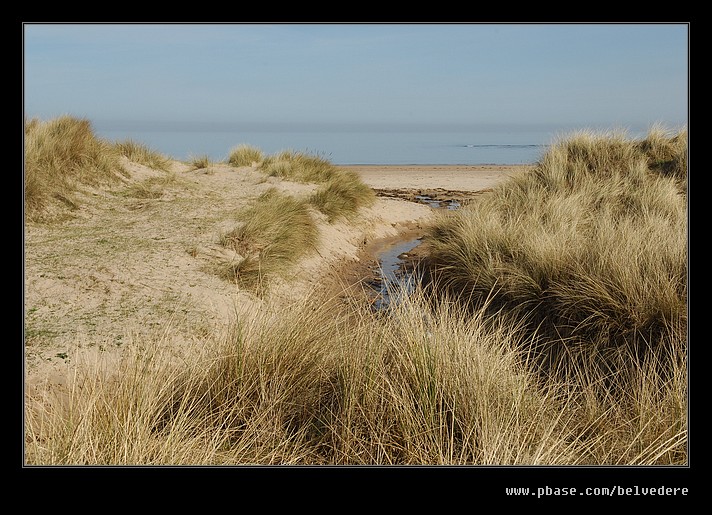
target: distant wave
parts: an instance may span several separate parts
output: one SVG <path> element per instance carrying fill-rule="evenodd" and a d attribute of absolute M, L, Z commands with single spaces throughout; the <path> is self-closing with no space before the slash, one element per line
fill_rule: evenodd
<path fill-rule="evenodd" d="M 543 144 L 466 144 L 464 145 L 458 145 L 466 148 L 529 148 L 544 147 L 548 145 Z"/>

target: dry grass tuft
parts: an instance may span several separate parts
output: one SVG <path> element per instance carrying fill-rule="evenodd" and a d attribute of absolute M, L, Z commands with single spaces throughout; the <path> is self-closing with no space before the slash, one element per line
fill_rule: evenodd
<path fill-rule="evenodd" d="M 132 140 L 125 140 L 114 144 L 119 153 L 129 159 L 130 161 L 144 165 L 156 170 L 169 171 L 171 159 L 157 151 L 152 149 L 146 145 Z"/>
<path fill-rule="evenodd" d="M 243 259 L 222 269 L 223 276 L 248 287 L 255 287 L 274 275 L 285 275 L 297 261 L 314 249 L 318 238 L 318 229 L 306 202 L 284 194 L 272 188 L 257 198 L 254 204 L 240 212 L 237 217 L 241 224 L 221 237 L 221 243 L 237 252 Z"/>
<path fill-rule="evenodd" d="M 25 122 L 25 185 L 25 215 L 29 221 L 48 220 L 56 216 L 56 206 L 62 206 L 74 209 L 78 207 L 76 193 L 85 185 L 116 184 L 124 172 L 119 161 L 119 153 L 113 145 L 95 136 L 89 121 L 68 116 L 63 116 L 47 121 L 32 119 Z"/>
<path fill-rule="evenodd" d="M 228 160 L 228 164 L 239 167 L 242 166 L 253 166 L 262 162 L 264 158 L 263 152 L 258 148 L 245 144 L 241 144 L 232 149 L 229 154 Z"/>
<path fill-rule="evenodd" d="M 328 181 L 338 175 L 339 171 L 334 165 L 325 158 L 291 150 L 286 150 L 272 156 L 265 158 L 260 166 L 261 170 L 268 175 L 298 182 L 320 184 Z"/>
<path fill-rule="evenodd" d="M 340 172 L 323 184 L 311 197 L 310 201 L 316 208 L 327 216 L 329 221 L 332 222 L 340 218 L 349 218 L 356 214 L 360 208 L 371 206 L 375 201 L 375 193 L 371 188 L 364 184 L 356 173 L 352 172 L 338 171 Z"/>
<path fill-rule="evenodd" d="M 192 168 L 194 170 L 208 169 L 212 166 L 212 162 L 208 155 L 202 155 L 198 156 L 193 156 L 189 158 L 188 163 Z"/>

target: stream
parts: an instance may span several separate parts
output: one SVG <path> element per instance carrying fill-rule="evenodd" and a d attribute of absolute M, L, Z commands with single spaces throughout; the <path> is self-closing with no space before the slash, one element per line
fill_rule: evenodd
<path fill-rule="evenodd" d="M 413 274 L 403 268 L 404 260 L 408 253 L 418 246 L 421 242 L 421 238 L 416 238 L 398 242 L 389 246 L 378 254 L 378 268 L 376 272 L 376 276 L 371 285 L 375 292 L 375 299 L 373 303 L 373 308 L 378 311 L 386 308 L 394 302 L 398 302 L 398 295 L 407 294 L 413 291 L 415 286 Z"/>
<path fill-rule="evenodd" d="M 387 246 L 377 253 L 378 263 L 375 279 L 371 283 L 371 287 L 374 291 L 375 299 L 372 304 L 374 310 L 378 311 L 386 309 L 393 303 L 397 303 L 399 296 L 408 294 L 414 291 L 417 279 L 413 273 L 404 267 L 405 261 L 411 251 L 421 244 L 422 236 L 418 236 L 398 241 Z M 460 208 L 460 203 L 455 200 L 436 200 L 424 195 L 416 196 L 418 202 L 424 203 L 435 209 L 446 209 L 453 210 Z"/>
<path fill-rule="evenodd" d="M 415 197 L 418 202 L 424 203 L 434 208 L 439 209 L 446 208 L 444 209 L 454 210 L 460 208 L 460 203 L 456 200 L 452 199 L 448 200 L 440 200 L 432 199 L 431 197 L 422 195 L 418 195 Z"/>

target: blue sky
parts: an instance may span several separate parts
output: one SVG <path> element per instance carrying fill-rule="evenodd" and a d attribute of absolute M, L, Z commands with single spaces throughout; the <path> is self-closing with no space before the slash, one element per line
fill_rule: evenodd
<path fill-rule="evenodd" d="M 45 119 L 64 114 L 119 124 L 141 123 L 246 126 L 250 124 L 340 125 L 455 126 L 591 126 L 644 128 L 658 122 L 675 127 L 688 123 L 688 24 L 150 24 L 24 24 L 24 101 L 26 115 Z"/>

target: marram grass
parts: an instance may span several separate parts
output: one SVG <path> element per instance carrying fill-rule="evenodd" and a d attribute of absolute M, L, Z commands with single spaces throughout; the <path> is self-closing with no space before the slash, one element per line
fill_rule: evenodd
<path fill-rule="evenodd" d="M 318 184 L 326 182 L 338 175 L 340 170 L 329 161 L 322 157 L 292 150 L 287 150 L 271 155 L 264 159 L 259 168 L 267 175 L 304 183 L 314 183 Z"/>
<path fill-rule="evenodd" d="M 237 252 L 239 257 L 231 262 L 220 264 L 219 274 L 226 279 L 257 291 L 264 291 L 275 276 L 288 274 L 297 261 L 315 248 L 319 233 L 317 224 L 310 207 L 323 213 L 329 222 L 352 219 L 362 208 L 373 204 L 375 197 L 373 190 L 363 183 L 357 174 L 339 169 L 324 158 L 294 151 L 286 151 L 264 158 L 259 150 L 246 145 L 240 145 L 232 151 L 229 163 L 235 166 L 259 161 L 259 169 L 267 175 L 285 180 L 306 183 L 317 183 L 319 187 L 316 192 L 306 199 L 297 199 L 273 189 L 260 196 L 253 205 L 238 214 L 239 226 L 221 236 L 221 243 Z"/>
<path fill-rule="evenodd" d="M 356 173 L 340 169 L 325 158 L 301 152 L 286 150 L 264 159 L 260 165 L 260 169 L 268 175 L 298 182 L 320 184 L 319 188 L 308 200 L 320 211 L 325 214 L 330 222 L 340 219 L 349 218 L 356 214 L 360 208 L 372 205 L 375 200 L 375 195 L 372 189 L 362 182 L 360 178 Z"/>
<path fill-rule="evenodd" d="M 236 316 L 227 332 L 201 333 L 177 355 L 167 327 L 152 337 L 131 340 L 119 366 L 70 357 L 65 389 L 49 385 L 28 389 L 25 406 L 25 463 L 38 465 L 688 465 L 687 441 L 686 190 L 686 134 L 660 135 L 659 131 L 638 142 L 616 134 L 582 134 L 558 142 L 530 172 L 514 178 L 460 211 L 444 213 L 430 234 L 432 283 L 392 297 L 401 299 L 386 312 L 374 313 L 366 303 L 341 303 L 338 298 L 315 295 L 292 305 L 271 304 L 266 298 L 258 315 Z M 266 250 L 275 242 L 285 260 L 275 270 L 289 269 L 310 246 L 295 247 L 285 227 L 311 227 L 309 202 L 271 191 L 238 216 L 239 224 L 222 241 L 267 270 Z M 332 176 L 327 172 L 318 183 L 326 184 Z M 293 213 L 289 220 L 280 220 L 280 213 Z"/>
<path fill-rule="evenodd" d="M 307 203 L 271 188 L 256 199 L 253 204 L 237 214 L 239 225 L 221 236 L 221 243 L 237 252 L 242 257 L 237 262 L 224 265 L 222 271 L 223 276 L 249 287 L 257 286 L 272 277 L 285 274 L 303 257 L 315 249 L 318 238 L 318 228 Z"/>
<path fill-rule="evenodd" d="M 129 159 L 130 161 L 144 165 L 156 170 L 169 171 L 170 163 L 170 158 L 151 148 L 147 145 L 128 139 L 129 140 L 119 141 L 114 144 L 119 153 Z"/>
<path fill-rule="evenodd" d="M 372 189 L 362 182 L 359 176 L 355 172 L 338 171 L 340 172 L 323 184 L 310 198 L 310 203 L 327 216 L 328 220 L 332 222 L 340 218 L 348 218 L 356 214 L 363 207 L 371 206 L 375 200 L 375 194 Z"/>
<path fill-rule="evenodd" d="M 556 143 L 532 170 L 515 177 L 459 211 L 446 213 L 436 222 L 429 236 L 431 269 L 445 289 L 472 304 L 488 302 L 492 309 L 503 310 L 523 321 L 540 340 L 544 367 L 553 367 L 575 355 L 615 368 L 621 364 L 615 356 L 624 348 L 639 360 L 671 345 L 682 348 L 686 346 L 687 308 L 687 204 L 684 184 L 686 156 L 685 132 L 662 138 L 657 131 L 641 142 L 616 134 L 577 133 Z"/>
<path fill-rule="evenodd" d="M 195 170 L 207 169 L 212 166 L 212 162 L 210 158 L 207 154 L 200 154 L 202 155 L 191 156 L 188 160 L 188 164 Z"/>
<path fill-rule="evenodd" d="M 52 219 L 57 213 L 56 206 L 74 209 L 78 207 L 76 194 L 82 187 L 117 183 L 125 172 L 120 163 L 119 152 L 113 144 L 96 137 L 89 121 L 69 116 L 62 116 L 48 121 L 33 119 L 25 121 L 24 142 L 24 191 L 25 213 L 28 220 Z"/>
<path fill-rule="evenodd" d="M 517 349 L 528 337 L 523 328 L 505 317 L 492 319 L 484 310 L 471 311 L 445 298 L 434 305 L 419 288 L 387 315 L 373 313 L 364 303 L 337 310 L 335 300 L 316 296 L 288 306 L 267 305 L 257 316 L 237 317 L 227 333 L 206 335 L 183 349 L 179 360 L 160 334 L 153 339 L 132 340 L 118 368 L 72 358 L 71 363 L 82 364 L 68 373 L 66 390 L 37 388 L 27 395 L 26 412 L 25 457 L 27 465 L 589 465 L 594 464 L 681 465 L 687 462 L 683 362 L 661 389 L 654 364 L 641 364 L 624 398 L 599 393 L 600 369 L 578 369 L 576 380 L 542 383 L 523 362 Z"/>
<path fill-rule="evenodd" d="M 233 166 L 252 166 L 261 163 L 264 158 L 263 152 L 258 148 L 245 144 L 241 144 L 230 150 L 227 162 Z"/>

